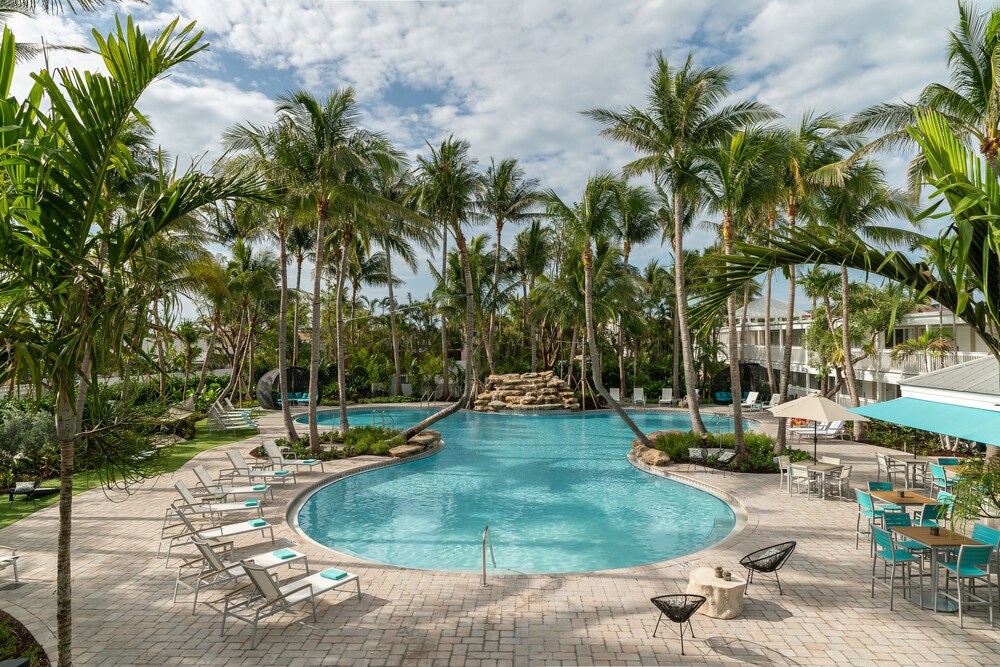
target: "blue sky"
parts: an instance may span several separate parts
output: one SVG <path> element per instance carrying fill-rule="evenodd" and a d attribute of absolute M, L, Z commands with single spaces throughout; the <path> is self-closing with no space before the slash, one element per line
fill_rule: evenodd
<path fill-rule="evenodd" d="M 591 0 L 474 0 L 406 2 L 315 0 L 152 0 L 146 5 L 121 4 L 116 11 L 133 13 L 146 29 L 158 29 L 177 16 L 198 22 L 212 49 L 150 89 L 143 103 L 163 147 L 182 160 L 218 157 L 221 132 L 235 122 L 273 120 L 274 98 L 284 91 L 306 88 L 319 97 L 342 85 L 355 85 L 367 127 L 385 132 L 412 157 L 451 134 L 469 140 L 481 163 L 509 156 L 520 158 L 529 174 L 572 201 L 592 172 L 620 167 L 634 156 L 629 149 L 599 137 L 597 124 L 578 113 L 589 108 L 642 104 L 653 52 L 661 49 L 672 63 L 691 53 L 702 64 L 728 63 L 733 72 L 733 99 L 754 98 L 773 106 L 793 123 L 806 109 L 831 110 L 846 115 L 873 103 L 912 98 L 927 82 L 947 80 L 944 53 L 946 31 L 956 19 L 955 3 L 918 0 L 743 0 L 623 0 L 614 3 Z M 112 26 L 114 8 L 96 14 L 48 16 L 10 21 L 18 39 L 89 45 L 92 25 L 105 32 Z M 100 65 L 86 55 L 54 51 L 49 63 L 95 68 Z M 654 243 L 633 252 L 636 265 L 657 257 L 667 262 L 667 251 Z M 427 293 L 431 284 L 425 272 L 404 279 L 416 299 Z M 901 186 L 906 155 L 883 158 L 892 179 Z M 693 248 L 707 244 L 711 233 L 698 229 L 689 238 Z M 21 68 L 17 84 L 26 90 L 29 66 Z"/>

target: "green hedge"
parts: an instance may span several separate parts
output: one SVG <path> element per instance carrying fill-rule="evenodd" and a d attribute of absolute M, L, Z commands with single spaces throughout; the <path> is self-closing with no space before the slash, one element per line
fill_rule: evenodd
<path fill-rule="evenodd" d="M 668 454 L 673 462 L 688 462 L 688 449 L 704 446 L 708 448 L 735 448 L 734 434 L 722 434 L 720 438 L 710 433 L 705 439 L 693 432 L 682 432 L 678 431 L 659 436 L 654 442 L 655 448 Z M 744 438 L 748 456 L 744 463 L 727 467 L 743 472 L 764 473 L 779 473 L 778 467 L 774 461 L 774 438 L 765 434 L 745 433 Z M 786 449 L 785 455 L 790 456 L 793 462 L 811 459 L 811 455 L 807 452 L 795 449 Z M 708 464 L 713 466 L 713 457 L 709 457 Z"/>

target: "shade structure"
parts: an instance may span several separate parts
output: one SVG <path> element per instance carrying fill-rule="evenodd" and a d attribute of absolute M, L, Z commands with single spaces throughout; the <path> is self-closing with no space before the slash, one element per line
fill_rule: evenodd
<path fill-rule="evenodd" d="M 773 414 L 778 417 L 805 419 L 813 421 L 814 433 L 814 459 L 817 459 L 818 437 L 818 422 L 847 421 L 868 421 L 865 417 L 850 411 L 832 400 L 818 395 L 810 395 L 767 409 Z"/>
<path fill-rule="evenodd" d="M 1000 411 L 996 411 L 914 398 L 904 397 L 889 401 L 852 408 L 851 412 L 880 420 L 931 432 L 989 445 L 1000 446 Z"/>

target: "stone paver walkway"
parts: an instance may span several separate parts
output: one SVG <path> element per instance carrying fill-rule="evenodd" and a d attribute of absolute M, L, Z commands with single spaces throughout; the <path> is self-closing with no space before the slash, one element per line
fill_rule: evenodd
<path fill-rule="evenodd" d="M 199 462 L 214 470 L 224 467 L 226 447 L 204 453 L 178 472 L 152 481 L 128 500 L 94 491 L 77 496 L 74 503 L 74 655 L 78 665 L 449 665 L 458 666 L 634 664 L 874 665 L 897 664 L 994 665 L 1000 662 L 1000 630 L 991 629 L 983 609 L 968 615 L 962 630 L 955 615 L 933 614 L 900 599 L 891 613 L 884 588 L 869 596 L 871 561 L 867 547 L 854 549 L 855 505 L 852 501 L 808 499 L 777 490 L 777 477 L 696 472 L 690 475 L 731 493 L 745 503 L 750 519 L 742 533 L 711 549 L 674 561 L 601 573 L 491 577 L 491 588 L 480 589 L 478 576 L 401 569 L 334 554 L 301 538 L 285 524 L 285 508 L 299 490 L 277 489 L 277 502 L 268 503 L 264 515 L 275 526 L 280 543 L 305 550 L 314 566 L 337 566 L 361 575 L 363 599 L 345 594 L 326 595 L 319 604 L 318 624 L 301 610 L 263 623 L 258 648 L 250 650 L 250 629 L 240 623 L 224 638 L 219 636 L 219 616 L 205 605 L 192 615 L 188 596 L 171 604 L 174 575 L 155 554 L 164 510 L 174 498 L 174 479 L 194 480 L 190 468 Z M 752 585 L 743 615 L 733 621 L 694 617 L 695 638 L 684 642 L 688 656 L 681 660 L 677 638 L 668 630 L 652 638 L 656 616 L 649 597 L 684 591 L 689 567 L 722 565 L 739 573 L 738 559 L 747 552 L 785 540 L 797 540 L 798 549 L 782 572 L 784 597 L 767 585 Z M 22 584 L 0 586 L 0 605 L 26 623 L 47 645 L 53 658 L 56 509 L 51 507 L 0 531 L 0 543 L 19 548 Z M 836 442 L 820 444 L 821 450 L 854 465 L 855 486 L 875 477 L 873 447 Z M 262 422 L 264 434 L 280 434 L 280 415 L 268 415 Z M 242 550 L 271 548 L 252 537 L 236 539 Z M 327 465 L 328 472 L 369 463 L 368 458 Z M 232 447 L 248 448 L 260 435 Z"/>

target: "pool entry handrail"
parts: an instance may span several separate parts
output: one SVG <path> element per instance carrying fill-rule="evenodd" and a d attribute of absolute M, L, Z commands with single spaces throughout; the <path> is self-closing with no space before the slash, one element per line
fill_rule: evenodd
<path fill-rule="evenodd" d="M 388 418 L 392 428 L 395 429 L 395 423 L 394 418 L 391 414 L 387 414 L 388 410 L 382 409 L 384 410 L 372 410 L 371 415 L 371 425 L 376 427 L 376 415 L 380 415 L 381 419 L 381 426 L 384 430 L 386 427 L 386 418 Z"/>
<path fill-rule="evenodd" d="M 490 587 L 486 580 L 486 552 L 487 542 L 489 545 L 490 557 L 494 568 L 496 568 L 496 564 L 494 556 L 491 535 L 489 526 L 486 526 L 482 535 L 482 578 L 479 586 L 482 588 Z"/>

